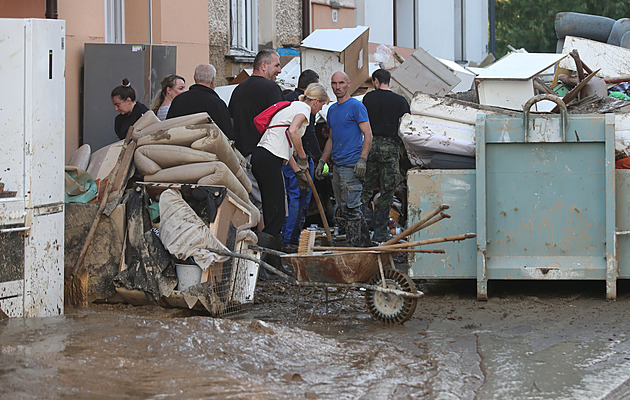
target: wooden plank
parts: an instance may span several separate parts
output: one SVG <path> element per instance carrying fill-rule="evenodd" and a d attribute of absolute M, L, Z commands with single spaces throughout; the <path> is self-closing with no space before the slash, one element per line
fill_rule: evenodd
<path fill-rule="evenodd" d="M 462 81 L 456 75 L 443 64 L 420 47 L 414 54 L 410 57 L 398 68 L 392 74 L 393 83 L 412 95 L 416 92 L 420 92 L 432 94 L 443 95 L 447 93 Z"/>
<path fill-rule="evenodd" d="M 567 54 L 539 53 L 511 53 L 488 67 L 483 69 L 479 68 L 474 69 L 474 72 L 478 74 L 477 79 L 481 79 L 486 80 L 490 79 L 495 80 L 507 79 L 512 80 L 522 80 L 526 81 L 530 79 L 553 66 L 561 60 L 567 57 Z"/>

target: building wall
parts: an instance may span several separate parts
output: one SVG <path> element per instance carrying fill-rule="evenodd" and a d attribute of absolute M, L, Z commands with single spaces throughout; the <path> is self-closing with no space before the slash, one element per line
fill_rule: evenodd
<path fill-rule="evenodd" d="M 216 85 L 221 86 L 227 84 L 226 77 L 232 74 L 225 57 L 229 53 L 230 41 L 230 4 L 229 0 L 208 0 L 208 11 L 209 31 L 207 36 L 209 41 L 209 55 L 210 63 L 214 65 L 217 70 Z"/>
<path fill-rule="evenodd" d="M 68 0 L 58 0 L 59 19 L 66 19 L 66 140 L 65 147 L 66 161 L 71 157 L 80 144 L 82 97 L 81 92 L 83 75 L 82 77 L 84 43 L 94 43 L 105 42 L 105 8 L 102 0 L 86 0 L 79 2 Z"/>
<path fill-rule="evenodd" d="M 301 22 L 302 8 L 302 0 L 259 0 L 257 4 L 258 8 L 258 48 L 276 48 L 284 46 L 297 46 L 301 43 L 302 26 Z M 230 57 L 230 0 L 209 0 L 208 5 L 210 62 L 217 68 L 216 85 L 225 85 L 243 69 L 252 69 L 253 57 Z"/>
<path fill-rule="evenodd" d="M 177 73 L 185 78 L 187 87 L 193 84 L 194 69 L 198 64 L 210 62 L 209 35 L 208 0 L 186 0 L 184 8 L 181 1 L 173 0 L 153 0 L 153 44 L 177 45 Z"/>
<path fill-rule="evenodd" d="M 275 34 L 274 41 L 275 47 L 290 46 L 299 47 L 302 39 L 302 1 L 298 0 L 275 0 L 276 15 L 274 20 L 272 20 L 275 27 Z"/>

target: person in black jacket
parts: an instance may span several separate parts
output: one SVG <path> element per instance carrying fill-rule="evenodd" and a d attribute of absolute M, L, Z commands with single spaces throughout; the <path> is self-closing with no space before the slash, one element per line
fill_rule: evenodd
<path fill-rule="evenodd" d="M 115 119 L 114 128 L 115 132 L 119 139 L 124 140 L 130 127 L 149 109 L 143 104 L 136 101 L 136 94 L 128 79 L 124 78 L 121 85 L 114 88 L 111 93 L 111 97 L 115 110 L 119 112 Z"/>
<path fill-rule="evenodd" d="M 224 102 L 213 89 L 216 74 L 216 70 L 214 66 L 206 63 L 202 63 L 195 68 L 194 77 L 195 84 L 190 87 L 188 91 L 181 93 L 174 98 L 172 102 L 167 115 L 167 119 L 203 112 L 207 112 L 214 122 L 223 132 L 230 139 L 234 139 L 232 124 L 227 106 Z"/>

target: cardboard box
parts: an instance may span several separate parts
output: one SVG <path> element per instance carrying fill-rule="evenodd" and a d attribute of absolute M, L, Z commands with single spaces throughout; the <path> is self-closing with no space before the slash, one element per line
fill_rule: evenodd
<path fill-rule="evenodd" d="M 317 29 L 303 41 L 300 50 L 301 70 L 312 69 L 320 75 L 320 82 L 326 86 L 331 100 L 335 99 L 330 83 L 333 72 L 344 71 L 349 77 L 351 83 L 349 91 L 350 95 L 357 90 L 369 77 L 368 52 L 368 45 L 369 27 L 359 26 L 355 28 L 331 29 Z"/>

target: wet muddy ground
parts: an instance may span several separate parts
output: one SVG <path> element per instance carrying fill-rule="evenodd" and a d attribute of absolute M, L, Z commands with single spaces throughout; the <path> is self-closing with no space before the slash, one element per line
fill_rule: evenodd
<path fill-rule="evenodd" d="M 417 282 L 427 296 L 420 300 L 413 318 L 403 326 L 384 326 L 369 318 L 361 292 L 351 292 L 338 317 L 317 309 L 310 323 L 306 312 L 296 319 L 296 287 L 280 282 L 260 282 L 256 304 L 229 318 L 217 319 L 180 310 L 122 305 L 94 305 L 87 309 L 70 309 L 60 318 L 0 320 L 0 399 L 126 399 L 195 399 L 204 398 L 233 399 L 616 399 L 629 397 L 630 361 L 630 283 L 620 282 L 617 302 L 605 302 L 604 282 L 490 282 L 489 302 L 476 301 L 474 281 Z M 301 294 L 301 305 L 313 307 L 315 294 Z"/>

